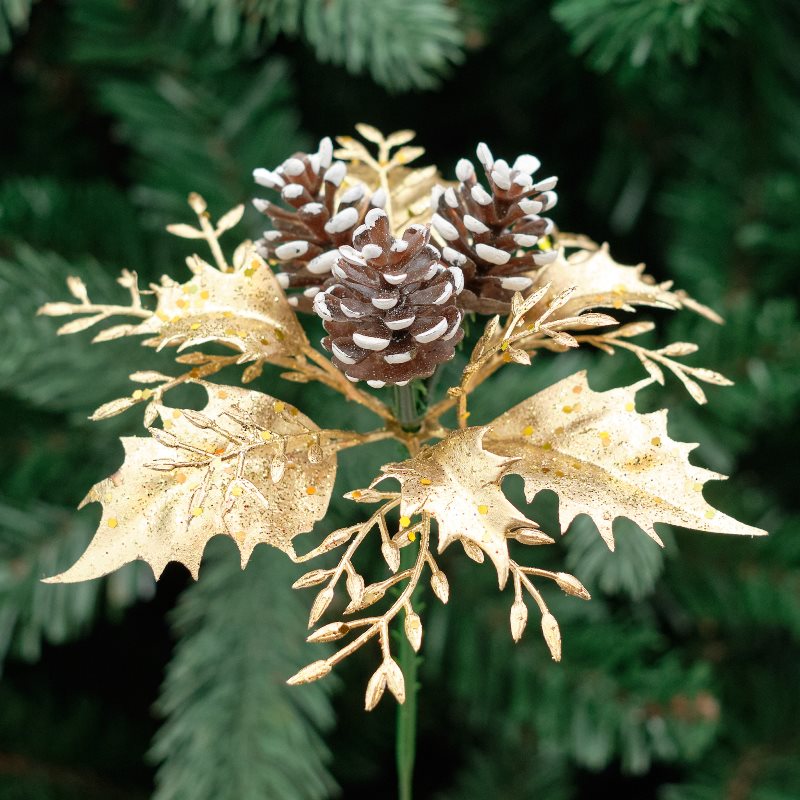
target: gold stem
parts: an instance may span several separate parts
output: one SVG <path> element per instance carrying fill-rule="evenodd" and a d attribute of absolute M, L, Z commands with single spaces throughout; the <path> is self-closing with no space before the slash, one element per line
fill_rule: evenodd
<path fill-rule="evenodd" d="M 518 563 L 512 560 L 510 563 L 510 567 L 514 575 L 519 577 L 519 579 L 533 598 L 543 615 L 548 613 L 548 608 L 541 594 L 532 583 Z"/>
<path fill-rule="evenodd" d="M 400 501 L 396 500 L 384 505 L 373 514 L 363 525 L 356 537 L 352 539 L 341 559 L 339 564 L 331 577 L 328 584 L 331 587 L 335 586 L 344 570 L 350 563 L 351 559 L 360 545 L 366 537 L 378 518 L 386 514 L 398 505 Z"/>
<path fill-rule="evenodd" d="M 384 440 L 390 438 L 394 438 L 394 434 L 390 431 L 385 429 L 380 429 L 364 434 L 355 434 L 349 431 L 325 430 L 326 434 L 335 436 L 341 434 L 344 441 L 337 441 L 337 450 L 341 450 L 352 447 L 371 443 Z"/>
<path fill-rule="evenodd" d="M 206 240 L 219 269 L 223 272 L 230 272 L 231 268 L 228 264 L 225 258 L 219 243 L 217 235 L 209 220 L 209 215 L 207 211 L 198 213 L 198 218 Z"/>
<path fill-rule="evenodd" d="M 153 312 L 145 308 L 130 306 L 104 305 L 85 304 L 74 304 L 75 310 L 71 314 L 79 314 L 84 313 L 88 314 L 95 313 L 103 313 L 107 317 L 119 315 L 129 316 L 133 316 L 145 319 L 153 316 Z"/>
<path fill-rule="evenodd" d="M 427 557 L 430 536 L 429 525 L 424 525 L 421 530 L 420 543 L 417 557 L 408 582 L 401 593 L 387 612 L 381 617 L 379 622 L 374 623 L 362 634 L 327 659 L 327 663 L 332 666 L 339 663 L 372 638 L 380 631 L 382 625 L 387 625 L 403 607 L 412 594 L 418 583 Z"/>

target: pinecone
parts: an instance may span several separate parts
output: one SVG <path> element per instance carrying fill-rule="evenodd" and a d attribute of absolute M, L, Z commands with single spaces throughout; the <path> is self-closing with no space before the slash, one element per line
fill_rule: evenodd
<path fill-rule="evenodd" d="M 254 180 L 260 185 L 280 191 L 282 199 L 291 207 L 286 208 L 260 198 L 253 199 L 254 206 L 269 218 L 274 229 L 265 232 L 257 247 L 263 258 L 280 261 L 282 270 L 276 274 L 283 289 L 301 289 L 302 293 L 289 294 L 289 302 L 299 310 L 312 311 L 312 299 L 330 275 L 331 268 L 338 257 L 337 246 L 351 243 L 354 229 L 360 224 L 370 207 L 382 206 L 386 200 L 379 189 L 368 198 L 365 184 L 358 183 L 342 192 L 338 192 L 347 172 L 344 162 L 331 163 L 333 150 L 331 139 L 327 137 L 320 141 L 318 152 L 312 154 L 296 153 L 273 171 L 261 168 L 253 171 Z"/>
<path fill-rule="evenodd" d="M 323 346 L 333 354 L 333 362 L 352 382 L 363 379 L 377 389 L 388 383 L 403 385 L 413 378 L 430 376 L 438 364 L 453 358 L 455 345 L 464 337 L 461 327 L 462 313 L 457 309 L 456 296 L 463 287 L 463 274 L 459 268 L 442 264 L 440 251 L 430 243 L 430 227 L 415 224 L 408 227 L 398 240 L 391 235 L 388 218 L 382 209 L 372 209 L 366 214 L 365 223 L 354 232 L 354 246 L 339 247 L 340 258 L 333 267 L 334 280 L 314 298 L 314 307 L 329 335 L 322 340 Z"/>
<path fill-rule="evenodd" d="M 454 188 L 435 187 L 432 199 L 434 228 L 447 244 L 443 251 L 444 260 L 463 269 L 466 286 L 458 302 L 463 309 L 483 313 L 505 313 L 515 291 L 525 291 L 532 283 L 531 272 L 555 259 L 556 252 L 542 250 L 539 240 L 553 230 L 553 221 L 538 215 L 556 205 L 557 195 L 552 191 L 558 180 L 554 176 L 535 183 L 531 177 L 541 164 L 533 155 L 520 155 L 511 167 L 502 159 L 494 160 L 487 144 L 480 143 L 476 151 L 485 172 L 490 192 L 478 182 L 472 162 L 461 158 L 455 172 L 460 183 Z"/>

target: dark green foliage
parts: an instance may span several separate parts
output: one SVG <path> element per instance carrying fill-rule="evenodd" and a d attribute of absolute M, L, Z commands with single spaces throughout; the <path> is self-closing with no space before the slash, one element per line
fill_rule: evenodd
<path fill-rule="evenodd" d="M 188 25 L 173 4 L 146 1 L 140 4 L 108 3 L 102 0 L 75 3 L 71 12 L 76 31 L 70 57 L 88 72 L 100 109 L 116 118 L 115 134 L 137 154 L 127 175 L 133 184 L 135 199 L 151 214 L 168 211 L 169 218 L 159 214 L 154 221 L 159 224 L 184 212 L 184 199 L 191 190 L 201 193 L 218 213 L 249 196 L 252 166 L 275 161 L 307 143 L 297 134 L 297 114 L 290 105 L 291 87 L 286 63 L 274 59 L 240 60 L 235 54 L 217 49 L 206 28 Z"/>
<path fill-rule="evenodd" d="M 155 739 L 152 754 L 161 764 L 157 776 L 156 800 L 191 800 L 202 797 L 235 800 L 240 798 L 279 797 L 288 800 L 316 800 L 330 796 L 334 786 L 323 768 L 330 755 L 318 732 L 330 728 L 334 720 L 327 699 L 331 683 L 314 684 L 299 692 L 286 686 L 284 680 L 307 662 L 304 630 L 307 617 L 305 605 L 298 596 L 285 596 L 285 586 L 291 583 L 294 570 L 265 547 L 257 548 L 245 572 L 240 569 L 235 548 L 217 542 L 205 559 L 201 580 L 187 590 L 173 613 L 173 630 L 180 640 L 168 669 L 158 710 L 169 719 Z"/>
<path fill-rule="evenodd" d="M 665 552 L 651 539 L 642 535 L 638 528 L 627 520 L 616 521 L 614 529 L 617 549 L 612 553 L 598 535 L 594 525 L 587 517 L 583 516 L 573 523 L 565 540 L 568 552 L 565 563 L 569 572 L 579 571 L 583 582 L 593 595 L 598 591 L 607 595 L 625 594 L 636 601 L 650 594 L 662 572 Z M 673 536 L 662 536 L 669 551 L 675 545 Z"/>
<path fill-rule="evenodd" d="M 689 314 L 653 313 L 660 328 L 649 342 L 698 341 L 702 350 L 689 361 L 726 373 L 737 385 L 709 390 L 709 406 L 695 406 L 674 379 L 641 399 L 650 408 L 669 406 L 674 437 L 702 443 L 692 460 L 734 476 L 707 489 L 708 497 L 727 512 L 771 530 L 760 542 L 662 529 L 666 552 L 622 521 L 612 555 L 582 517 L 559 546 L 514 554 L 546 568 L 573 571 L 593 592 L 590 604 L 545 587 L 546 599 L 563 626 L 564 660 L 556 666 L 539 639 L 535 615 L 518 646 L 509 639 L 509 592 L 499 596 L 491 571 L 450 550 L 441 557 L 452 587 L 448 608 L 427 596 L 420 702 L 417 797 L 575 800 L 604 794 L 670 800 L 795 800 L 800 794 L 797 669 L 800 658 L 800 514 L 796 487 L 800 374 L 797 266 L 800 261 L 800 6 L 793 0 L 601 0 L 502 1 L 384 0 L 73 0 L 61 3 L 0 0 L 1 97 L 8 121 L 0 133 L 0 648 L 6 666 L 0 690 L 0 799 L 144 798 L 205 800 L 333 797 L 392 797 L 394 716 L 387 703 L 367 718 L 361 710 L 372 652 L 342 664 L 335 733 L 327 683 L 289 690 L 282 681 L 323 648 L 303 643 L 308 596 L 288 589 L 297 572 L 275 552 L 261 547 L 243 574 L 234 547 L 215 541 L 196 585 L 171 566 L 154 596 L 151 572 L 138 564 L 91 584 L 48 586 L 38 581 L 72 561 L 92 533 L 98 508 L 72 511 L 90 486 L 120 465 L 119 435 L 142 432 L 136 412 L 94 425 L 85 418 L 98 404 L 131 391 L 126 375 L 142 367 L 174 372 L 171 359 L 131 340 L 90 346 L 91 332 L 56 338 L 57 320 L 34 316 L 41 302 L 66 298 L 65 277 L 80 274 L 97 300 L 125 302 L 115 278 L 121 268 L 136 269 L 145 285 L 166 273 L 182 279 L 191 244 L 165 235 L 164 223 L 191 219 L 185 195 L 200 190 L 215 216 L 252 195 L 250 172 L 363 120 L 386 129 L 413 127 L 446 173 L 482 139 L 505 158 L 530 149 L 560 178 L 559 224 L 609 241 L 622 263 L 645 261 L 657 280 L 670 279 L 727 317 L 722 327 Z M 538 356 L 531 370 L 509 365 L 473 404 L 471 421 L 481 424 L 553 381 L 584 367 L 598 390 L 638 379 L 643 374 L 634 357 L 584 352 Z M 368 430 L 375 422 L 328 391 L 281 382 L 272 368 L 253 387 L 281 395 L 322 424 Z M 334 502 L 320 535 L 366 512 L 336 498 L 403 454 L 394 444 L 343 453 Z M 556 499 L 543 493 L 532 512 L 547 532 L 556 532 Z M 437 398 L 467 358 L 462 350 L 432 394 Z M 250 210 L 239 234 L 259 236 L 261 220 Z M 160 620 L 172 605 L 172 651 Z M 144 752 L 157 715 L 160 727 L 148 762 Z M 520 481 L 507 480 L 509 496 L 523 503 Z M 307 322 L 312 342 L 322 334 L 317 321 Z"/>
<path fill-rule="evenodd" d="M 22 509 L 0 502 L 0 655 L 0 666 L 9 650 L 28 660 L 40 659 L 43 640 L 53 644 L 63 643 L 86 631 L 95 619 L 101 601 L 105 602 L 107 610 L 117 612 L 138 599 L 152 595 L 154 582 L 148 570 L 140 565 L 130 565 L 106 580 L 53 587 L 41 583 L 41 578 L 58 573 L 73 563 L 84 550 L 95 530 L 94 521 L 85 515 L 77 517 L 72 509 L 34 505 Z"/>
<path fill-rule="evenodd" d="M 115 285 L 112 274 L 89 257 L 68 262 L 54 253 L 40 253 L 21 243 L 8 260 L 0 260 L 0 301 L 5 309 L 0 322 L 0 335 L 5 343 L 0 369 L 0 387 L 9 394 L 24 400 L 32 406 L 53 411 L 81 412 L 85 418 L 100 404 L 130 391 L 126 372 L 133 372 L 133 356 L 140 357 L 137 339 L 113 343 L 107 351 L 89 347 L 91 332 L 54 339 L 54 320 L 36 316 L 37 308 L 55 296 L 64 296 L 67 276 L 78 275 L 91 287 L 92 299 L 98 302 L 124 302 L 125 292 Z M 130 370 L 109 369 L 117 359 L 132 366 Z"/>
<path fill-rule="evenodd" d="M 439 84 L 441 76 L 454 63 L 461 61 L 464 36 L 458 24 L 457 11 L 442 0 L 408 0 L 400 4 L 387 0 L 305 0 L 183 0 L 183 4 L 195 17 L 211 13 L 215 37 L 222 44 L 229 45 L 239 38 L 246 49 L 256 50 L 260 41 L 273 39 L 280 32 L 292 37 L 300 36 L 312 47 L 318 61 L 345 66 L 350 73 L 368 72 L 375 81 L 391 90 L 430 88 Z"/>
<path fill-rule="evenodd" d="M 573 50 L 585 55 L 593 68 L 601 72 L 607 72 L 615 67 L 643 68 L 651 61 L 662 62 L 675 55 L 688 66 L 696 63 L 702 45 L 713 40 L 716 32 L 732 35 L 739 32 L 747 6 L 737 0 L 689 0 L 683 3 L 672 0 L 654 0 L 647 4 L 637 0 L 559 0 L 554 4 L 553 16 L 571 34 Z"/>
<path fill-rule="evenodd" d="M 27 27 L 28 20 L 34 0 L 0 0 L 0 54 L 11 49 L 13 32 L 23 30 Z"/>

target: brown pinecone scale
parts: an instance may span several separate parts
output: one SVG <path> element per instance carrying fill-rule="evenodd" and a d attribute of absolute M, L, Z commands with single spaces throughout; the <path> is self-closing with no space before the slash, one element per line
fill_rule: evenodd
<path fill-rule="evenodd" d="M 432 222 L 437 233 L 446 243 L 443 252 L 444 259 L 464 271 L 465 289 L 458 302 L 463 309 L 483 313 L 505 313 L 515 291 L 524 292 L 533 282 L 530 273 L 555 259 L 556 252 L 542 248 L 542 239 L 553 230 L 553 222 L 540 214 L 555 206 L 557 199 L 554 189 L 558 178 L 550 177 L 534 182 L 532 175 L 539 169 L 540 161 L 534 156 L 525 154 L 518 157 L 511 166 L 503 159 L 494 159 L 488 147 L 481 142 L 476 151 L 488 183 L 488 191 L 478 180 L 473 162 L 462 158 L 456 166 L 457 186 L 446 188 L 439 186 L 434 189 L 432 204 L 435 211 Z"/>
<path fill-rule="evenodd" d="M 332 162 L 333 146 L 328 136 L 320 141 L 318 152 L 312 154 L 296 153 L 272 171 L 263 168 L 254 170 L 253 177 L 258 184 L 280 192 L 285 207 L 259 197 L 253 201 L 255 207 L 271 220 L 273 229 L 266 231 L 257 243 L 258 252 L 266 259 L 279 262 L 278 281 L 285 290 L 298 289 L 298 293 L 287 291 L 289 303 L 302 311 L 311 311 L 313 296 L 330 277 L 331 269 L 338 257 L 337 247 L 351 243 L 353 232 L 363 221 L 369 208 L 382 206 L 385 201 L 380 190 L 370 194 L 364 184 L 356 183 L 350 188 L 340 191 L 347 172 L 345 162 Z"/>
<path fill-rule="evenodd" d="M 391 384 L 403 385 L 412 379 L 431 376 L 438 364 L 453 358 L 455 345 L 463 338 L 462 317 L 455 300 L 463 287 L 463 275 L 459 267 L 443 264 L 440 251 L 430 242 L 430 226 L 410 225 L 399 239 L 392 236 L 385 211 L 375 208 L 366 213 L 365 222 L 354 232 L 353 245 L 339 247 L 339 258 L 333 267 L 333 280 L 314 297 L 314 307 L 328 334 L 321 343 L 332 355 L 332 361 L 351 381 L 366 380 L 373 388 Z"/>

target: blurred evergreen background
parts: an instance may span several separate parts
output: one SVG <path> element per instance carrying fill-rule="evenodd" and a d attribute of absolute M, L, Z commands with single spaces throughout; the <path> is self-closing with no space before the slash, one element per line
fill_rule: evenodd
<path fill-rule="evenodd" d="M 87 489 L 122 461 L 117 436 L 142 431 L 136 412 L 93 425 L 86 415 L 102 402 L 131 391 L 126 374 L 142 367 L 170 370 L 171 360 L 124 340 L 89 347 L 89 333 L 56 340 L 54 320 L 33 316 L 41 302 L 66 297 L 65 276 L 81 274 L 98 299 L 123 296 L 113 279 L 124 266 L 148 281 L 166 272 L 182 279 L 188 243 L 165 234 L 165 223 L 192 219 L 184 198 L 191 189 L 204 193 L 215 216 L 254 194 L 249 173 L 364 120 L 385 130 L 411 127 L 448 178 L 456 161 L 485 139 L 498 157 L 533 151 L 560 180 L 559 226 L 610 242 L 617 261 L 644 262 L 659 281 L 669 278 L 727 317 L 723 328 L 693 316 L 657 312 L 658 341 L 691 340 L 702 346 L 694 361 L 729 375 L 735 388 L 709 388 L 710 405 L 697 407 L 674 380 L 649 402 L 671 407 L 671 434 L 701 444 L 694 461 L 734 476 L 708 493 L 716 506 L 773 534 L 759 542 L 674 530 L 664 553 L 640 532 L 619 524 L 617 553 L 609 554 L 591 525 L 577 522 L 544 564 L 565 564 L 592 590 L 592 603 L 549 597 L 562 624 L 565 660 L 556 666 L 534 631 L 514 647 L 508 633 L 508 597 L 498 595 L 492 572 L 454 554 L 444 560 L 452 589 L 448 608 L 429 603 L 422 656 L 417 797 L 439 800 L 569 800 L 613 792 L 617 797 L 666 800 L 796 800 L 800 795 L 800 511 L 798 504 L 800 357 L 797 279 L 800 248 L 800 5 L 794 0 L 539 0 L 0 0 L 0 165 L 0 438 L 0 799 L 311 800 L 394 796 L 394 707 L 386 699 L 372 715 L 361 712 L 371 652 L 345 662 L 336 678 L 291 691 L 282 681 L 319 652 L 303 641 L 309 597 L 288 589 L 298 571 L 277 552 L 259 548 L 243 574 L 232 543 L 216 540 L 208 548 L 199 584 L 173 564 L 157 587 L 140 563 L 85 585 L 45 586 L 38 579 L 71 565 L 90 537 L 100 509 L 73 510 Z M 581 352 L 542 359 L 529 371 L 510 366 L 474 410 L 478 423 L 569 372 L 585 367 L 598 388 L 638 379 L 641 367 L 625 359 Z M 322 425 L 364 424 L 324 388 L 312 395 L 267 373 L 256 386 L 293 401 Z M 345 453 L 336 494 L 368 481 L 378 465 L 401 454 L 378 444 L 357 459 Z M 554 530 L 555 499 L 543 497 L 533 512 L 547 530 Z M 323 531 L 359 514 L 336 500 Z M 250 209 L 241 235 L 258 235 L 261 219 Z"/>

